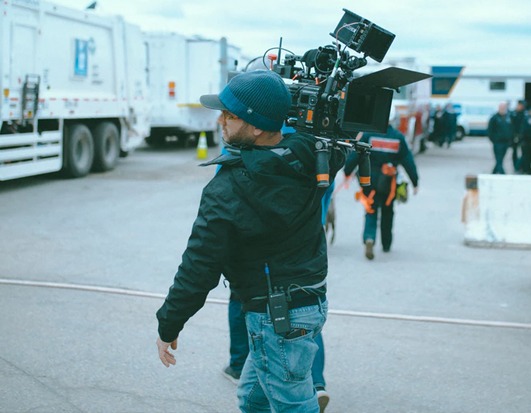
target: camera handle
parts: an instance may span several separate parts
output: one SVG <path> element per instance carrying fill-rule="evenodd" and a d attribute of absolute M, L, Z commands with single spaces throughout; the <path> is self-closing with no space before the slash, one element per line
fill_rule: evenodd
<path fill-rule="evenodd" d="M 323 188 L 328 188 L 330 184 L 329 179 L 330 179 L 329 172 L 329 142 L 319 137 L 315 143 L 316 157 L 316 170 L 317 186 Z"/>
<path fill-rule="evenodd" d="M 366 149 L 362 151 L 358 151 L 359 156 L 358 169 L 359 184 L 363 187 L 370 186 L 371 184 L 371 177 L 370 154 Z"/>
<path fill-rule="evenodd" d="M 328 188 L 330 184 L 329 165 L 329 148 L 332 146 L 344 146 L 355 150 L 359 153 L 358 172 L 360 186 L 371 186 L 370 148 L 373 147 L 368 143 L 356 141 L 350 142 L 315 136 L 317 140 L 315 143 L 316 157 L 316 170 L 317 186 L 323 188 Z"/>

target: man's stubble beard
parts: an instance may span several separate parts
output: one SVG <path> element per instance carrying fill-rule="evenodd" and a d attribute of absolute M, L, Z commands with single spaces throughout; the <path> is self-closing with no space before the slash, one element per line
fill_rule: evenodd
<path fill-rule="evenodd" d="M 233 145 L 253 145 L 256 139 L 249 130 L 250 125 L 244 124 L 235 132 L 230 136 L 229 135 L 227 129 L 223 126 L 223 131 L 224 137 L 226 142 Z"/>

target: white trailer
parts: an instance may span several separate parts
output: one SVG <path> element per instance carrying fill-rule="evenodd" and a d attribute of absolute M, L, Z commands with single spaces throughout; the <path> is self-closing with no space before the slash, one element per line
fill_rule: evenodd
<path fill-rule="evenodd" d="M 206 132 L 208 146 L 218 145 L 219 135 L 217 120 L 219 113 L 202 107 L 198 100 L 201 95 L 218 93 L 226 83 L 229 71 L 236 70 L 240 57 L 240 49 L 228 44 L 226 39 L 214 40 L 197 37 L 189 38 L 176 33 L 160 32 L 147 32 L 144 37 L 148 48 L 149 88 L 152 105 L 151 135 L 145 141 L 151 145 L 160 145 L 171 139 L 186 140 L 191 137 L 196 138 L 202 132 Z"/>
<path fill-rule="evenodd" d="M 82 177 L 92 170 L 103 171 L 114 168 L 120 155 L 124 156 L 149 136 L 150 114 L 147 96 L 146 53 L 140 27 L 126 23 L 120 16 L 102 16 L 89 11 L 76 10 L 37 0 L 3 0 L 0 4 L 0 88 L 2 92 L 0 103 L 1 122 L 0 137 L 0 180 L 4 180 L 64 170 L 70 177 Z"/>
<path fill-rule="evenodd" d="M 459 66 L 432 66 L 433 75 L 431 97 L 432 105 L 444 107 L 448 103 L 452 103 L 458 113 L 458 125 L 457 136 L 461 138 L 465 135 L 486 135 L 489 119 L 497 110 L 500 102 L 508 102 L 511 110 L 515 108 L 518 101 L 524 99 L 531 104 L 531 74 L 518 72 L 513 69 L 498 70 Z"/>
<path fill-rule="evenodd" d="M 515 105 L 517 101 L 524 99 L 531 102 L 531 73 L 516 72 L 515 69 L 499 69 L 495 71 L 490 69 L 458 66 L 432 66 L 433 77 L 432 85 L 432 102 L 443 105 L 449 101 L 453 103 L 472 102 L 483 104 L 488 103 L 496 105 L 503 101 Z"/>

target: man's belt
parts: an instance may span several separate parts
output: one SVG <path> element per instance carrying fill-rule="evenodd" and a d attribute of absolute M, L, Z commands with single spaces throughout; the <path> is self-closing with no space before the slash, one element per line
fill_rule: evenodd
<path fill-rule="evenodd" d="M 288 301 L 288 308 L 293 309 L 307 306 L 316 305 L 326 300 L 326 295 L 324 294 L 317 295 L 313 294 L 301 293 L 296 294 L 291 294 L 291 301 Z M 267 313 L 267 299 L 265 298 L 258 300 L 251 300 L 247 302 L 242 304 L 242 308 L 244 312 L 248 312 Z"/>

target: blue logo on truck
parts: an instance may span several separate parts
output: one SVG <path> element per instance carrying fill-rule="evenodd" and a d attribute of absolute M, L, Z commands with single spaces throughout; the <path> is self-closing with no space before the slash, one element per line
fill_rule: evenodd
<path fill-rule="evenodd" d="M 87 40 L 75 39 L 75 50 L 74 73 L 75 76 L 87 77 L 88 73 L 88 59 L 89 43 Z"/>

